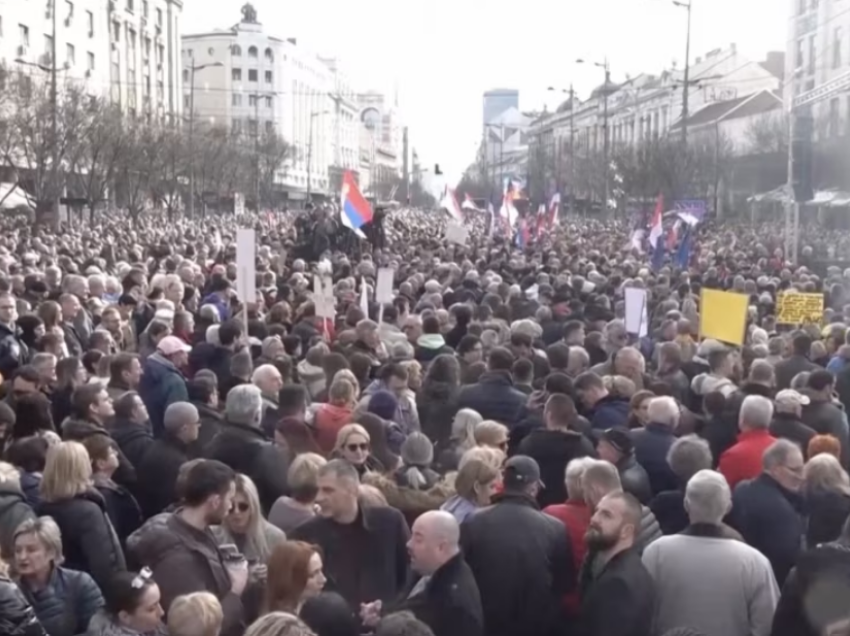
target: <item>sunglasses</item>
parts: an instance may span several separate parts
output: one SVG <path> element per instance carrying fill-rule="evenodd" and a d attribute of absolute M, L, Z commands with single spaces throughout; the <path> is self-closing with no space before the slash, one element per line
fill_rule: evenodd
<path fill-rule="evenodd" d="M 233 505 L 232 511 L 238 511 L 244 513 L 249 511 L 251 506 L 246 502 L 240 502 Z"/>
<path fill-rule="evenodd" d="M 363 443 L 361 444 L 348 444 L 347 449 L 351 452 L 355 452 L 359 450 L 362 451 L 366 451 L 370 448 L 368 443 Z"/>

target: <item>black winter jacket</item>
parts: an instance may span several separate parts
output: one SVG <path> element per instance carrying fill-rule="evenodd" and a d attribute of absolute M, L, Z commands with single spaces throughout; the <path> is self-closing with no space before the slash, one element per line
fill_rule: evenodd
<path fill-rule="evenodd" d="M 585 437 L 578 432 L 551 430 L 541 428 L 532 430 L 521 442 L 518 450 L 519 454 L 530 456 L 538 463 L 545 488 L 541 488 L 537 497 L 537 503 L 541 508 L 566 501 L 567 495 L 564 477 L 566 467 L 571 460 L 583 457 L 595 457 L 596 453 L 593 444 Z"/>
<path fill-rule="evenodd" d="M 4 636 L 47 636 L 47 633 L 39 621 L 34 611 L 16 584 L 5 575 L 0 575 L 0 633 Z"/>
<path fill-rule="evenodd" d="M 519 422 L 522 410 L 528 400 L 527 396 L 514 388 L 510 374 L 505 371 L 488 371 L 481 375 L 477 384 L 465 387 L 460 391 L 458 399 L 458 409 L 469 408 L 475 410 L 486 420 L 494 420 L 503 424 L 509 428 L 513 428 Z"/>

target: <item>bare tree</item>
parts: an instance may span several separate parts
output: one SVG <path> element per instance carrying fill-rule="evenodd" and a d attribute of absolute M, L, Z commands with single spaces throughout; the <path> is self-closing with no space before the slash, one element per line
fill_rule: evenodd
<path fill-rule="evenodd" d="M 89 222 L 93 224 L 96 208 L 106 200 L 109 189 L 114 183 L 126 148 L 125 125 L 120 108 L 104 99 L 97 99 L 92 101 L 86 113 L 84 124 L 86 132 L 69 162 L 70 171 L 69 178 L 70 183 L 88 202 Z"/>
<path fill-rule="evenodd" d="M 267 131 L 260 136 L 257 145 L 257 163 L 260 201 L 257 206 L 270 206 L 275 204 L 274 187 L 277 174 L 284 174 L 290 161 L 294 156 L 293 146 L 289 143 L 278 133 L 274 131 Z"/>
<path fill-rule="evenodd" d="M 157 167 L 162 160 L 162 154 L 154 127 L 141 120 L 125 120 L 125 138 L 126 142 L 117 171 L 117 189 L 119 200 L 127 210 L 134 223 L 138 223 L 138 218 L 152 198 L 153 188 L 157 171 Z"/>
<path fill-rule="evenodd" d="M 151 181 L 152 194 L 155 200 L 164 207 L 169 221 L 174 220 L 174 214 L 183 197 L 187 195 L 191 160 L 188 150 L 189 146 L 186 132 L 178 126 L 164 123 L 154 124 L 152 135 L 159 150 L 159 163 L 155 166 Z"/>
<path fill-rule="evenodd" d="M 222 126 L 204 126 L 199 129 L 196 125 L 194 148 L 195 152 L 191 160 L 194 164 L 195 176 L 195 183 L 201 195 L 213 195 L 217 198 L 225 194 L 232 194 L 223 187 L 226 178 L 233 173 L 228 169 L 232 161 L 239 159 L 234 150 L 233 138 L 227 128 Z"/>
<path fill-rule="evenodd" d="M 748 144 L 748 154 L 758 154 L 787 153 L 788 149 L 790 129 L 787 115 L 779 112 L 768 112 L 754 119 L 748 126 L 746 133 L 746 137 Z"/>

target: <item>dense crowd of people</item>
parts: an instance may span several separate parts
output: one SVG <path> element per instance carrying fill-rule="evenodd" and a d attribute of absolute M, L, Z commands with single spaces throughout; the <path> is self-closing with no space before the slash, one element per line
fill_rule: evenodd
<path fill-rule="evenodd" d="M 845 636 L 850 634 L 850 426 L 850 271 L 823 262 L 847 251 L 850 234 L 804 226 L 799 267 L 786 262 L 778 228 L 708 223 L 698 229 L 687 268 L 652 268 L 624 222 L 568 219 L 518 248 L 482 217 L 472 216 L 466 245 L 446 243 L 444 213 L 395 208 L 362 240 L 320 210 L 304 216 L 226 217 L 164 224 L 152 214 L 133 227 L 121 217 L 55 232 L 0 219 L 0 634 L 12 636 L 358 636 Z M 731 289 L 750 298 L 745 343 L 739 347 L 700 337 L 700 290 Z M 824 320 L 812 325 L 777 325 L 777 293 L 791 290 L 824 294 Z M 237 296 L 235 230 L 256 228 L 256 299 Z M 631 287 L 647 291 L 649 330 L 643 338 L 626 331 L 624 294 Z M 314 291 L 314 277 L 332 277 L 334 318 Z M 392 302 L 374 302 L 381 268 L 393 270 Z"/>

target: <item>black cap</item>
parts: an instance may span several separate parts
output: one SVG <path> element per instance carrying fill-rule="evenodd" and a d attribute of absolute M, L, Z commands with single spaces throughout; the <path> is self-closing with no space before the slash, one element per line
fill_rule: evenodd
<path fill-rule="evenodd" d="M 630 455 L 634 449 L 634 444 L 630 433 L 625 428 L 612 428 L 606 430 L 602 433 L 601 438 L 611 445 L 614 449 L 624 455 Z"/>
<path fill-rule="evenodd" d="M 523 489 L 531 484 L 538 483 L 543 486 L 539 465 L 533 458 L 522 455 L 517 455 L 507 460 L 504 466 L 503 473 L 503 484 L 505 489 Z"/>

